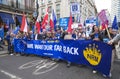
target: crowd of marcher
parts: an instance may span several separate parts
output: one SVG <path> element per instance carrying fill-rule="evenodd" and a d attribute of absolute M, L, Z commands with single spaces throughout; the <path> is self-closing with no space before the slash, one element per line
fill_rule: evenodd
<path fill-rule="evenodd" d="M 47 32 L 44 28 L 42 31 L 43 32 L 37 32 L 37 30 L 34 31 L 36 32 L 31 31 L 27 32 L 24 32 L 18 31 L 17 34 L 14 34 L 13 30 L 9 30 L 6 34 L 4 38 L 6 41 L 7 39 L 8 47 L 8 51 L 10 55 L 13 55 L 15 53 L 14 50 L 14 39 L 18 39 L 33 40 L 49 40 L 56 39 L 71 40 L 87 40 L 91 39 L 97 41 L 102 41 L 106 43 L 112 44 L 113 48 L 112 55 L 113 57 L 111 62 L 113 63 L 115 51 L 114 43 L 113 43 L 114 41 L 112 40 L 119 32 L 113 29 L 111 28 L 113 27 L 108 27 L 108 29 L 103 30 L 98 27 L 94 25 L 92 28 L 89 26 L 85 28 L 84 27 L 80 27 L 72 29 L 72 32 L 69 32 L 65 31 L 62 29 L 58 27 L 54 32 L 54 30 L 48 31 Z M 67 66 L 70 66 L 71 63 L 69 61 Z M 0 36 L 0 41 L 4 40 L 1 37 Z M 1 45 L 0 43 L 0 48 L 4 48 Z M 113 41 L 110 41 L 111 40 Z M 95 71 L 94 72 L 95 74 Z"/>

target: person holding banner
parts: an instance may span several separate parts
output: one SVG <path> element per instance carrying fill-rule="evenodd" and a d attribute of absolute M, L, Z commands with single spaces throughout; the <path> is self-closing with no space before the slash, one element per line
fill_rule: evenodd
<path fill-rule="evenodd" d="M 108 31 L 107 30 L 105 30 L 101 33 L 101 39 L 104 43 L 108 43 L 108 41 L 115 37 L 115 34 L 113 33 L 113 29 L 110 27 L 108 28 Z M 109 35 L 108 35 L 108 32 L 109 32 Z M 109 35 L 111 35 L 109 36 Z M 114 45 L 113 46 L 114 46 Z"/>
<path fill-rule="evenodd" d="M 84 31 L 82 27 L 80 27 L 78 28 L 78 32 L 77 36 L 79 40 L 85 40 L 86 36 Z"/>
<path fill-rule="evenodd" d="M 100 32 L 98 27 L 94 25 L 92 28 L 92 33 L 90 33 L 90 37 L 91 39 L 96 41 L 100 41 Z M 97 71 L 93 69 L 93 73 L 97 73 Z"/>
<path fill-rule="evenodd" d="M 38 34 L 39 34 L 36 30 L 35 33 L 34 40 L 38 40 Z"/>
<path fill-rule="evenodd" d="M 68 31 L 64 37 L 64 40 L 72 40 L 73 38 L 72 39 L 72 34 L 69 32 Z M 67 67 L 70 67 L 71 63 L 70 61 L 67 61 Z"/>
<path fill-rule="evenodd" d="M 69 32 L 68 31 L 64 37 L 64 40 L 69 40 L 73 39 L 72 34 Z"/>
<path fill-rule="evenodd" d="M 57 28 L 56 35 L 55 33 L 56 39 L 60 39 L 61 35 L 61 29 L 59 28 Z"/>
<path fill-rule="evenodd" d="M 15 54 L 14 53 L 14 40 L 16 36 L 14 33 L 11 33 L 10 36 L 11 37 L 10 40 L 11 41 L 10 50 L 11 55 Z"/>
<path fill-rule="evenodd" d="M 114 43 L 118 43 L 119 40 L 120 42 L 120 33 L 118 34 L 112 39 L 107 43 L 111 45 Z"/>
<path fill-rule="evenodd" d="M 10 55 L 10 46 L 11 44 L 10 39 L 10 35 L 11 31 L 8 31 L 6 35 L 6 38 L 8 46 L 8 52 Z"/>
<path fill-rule="evenodd" d="M 100 41 L 100 32 L 98 27 L 97 26 L 93 26 L 92 31 L 91 35 L 90 33 L 90 37 L 92 40 L 99 41 Z"/>
<path fill-rule="evenodd" d="M 106 29 L 102 32 L 104 33 L 101 33 L 101 39 L 104 43 L 108 43 L 110 39 L 111 41 L 115 36 L 114 32 L 113 34 L 113 29 L 110 27 Z M 109 77 L 113 76 L 111 75 L 111 71 L 113 70 L 113 65 L 115 54 L 115 48 L 114 44 L 110 44 L 112 45 L 112 56 L 111 60 L 112 58 L 111 63 L 111 67 Z M 107 77 L 105 75 L 102 76 Z"/>

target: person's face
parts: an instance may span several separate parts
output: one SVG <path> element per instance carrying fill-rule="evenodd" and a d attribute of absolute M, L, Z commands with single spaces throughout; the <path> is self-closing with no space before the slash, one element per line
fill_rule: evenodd
<path fill-rule="evenodd" d="M 99 31 L 99 28 L 95 26 L 94 28 L 96 33 L 97 32 Z"/>
<path fill-rule="evenodd" d="M 112 33 L 112 28 L 109 28 L 109 32 Z"/>
<path fill-rule="evenodd" d="M 78 28 L 79 32 L 81 32 L 83 31 L 81 27 L 79 30 Z"/>

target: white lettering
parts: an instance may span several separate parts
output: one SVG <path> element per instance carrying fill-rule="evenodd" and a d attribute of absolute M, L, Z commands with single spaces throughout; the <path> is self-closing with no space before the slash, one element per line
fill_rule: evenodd
<path fill-rule="evenodd" d="M 41 49 L 42 50 L 43 49 L 43 45 L 35 45 L 35 49 Z"/>
<path fill-rule="evenodd" d="M 35 49 L 46 50 L 53 50 L 53 46 L 51 45 L 35 45 Z"/>
<path fill-rule="evenodd" d="M 63 46 L 63 52 L 66 53 L 67 53 L 66 50 L 66 46 Z"/>
<path fill-rule="evenodd" d="M 78 48 L 70 47 L 63 46 L 63 52 L 66 53 L 74 55 L 79 55 L 78 50 Z"/>
<path fill-rule="evenodd" d="M 74 53 L 75 55 L 79 55 L 78 50 L 78 48 L 74 48 Z"/>
<path fill-rule="evenodd" d="M 33 50 L 33 44 L 27 44 L 27 48 L 32 48 Z"/>
<path fill-rule="evenodd" d="M 53 46 L 51 45 L 44 45 L 44 50 L 53 50 Z"/>
<path fill-rule="evenodd" d="M 62 52 L 62 46 L 60 45 L 54 45 L 54 51 L 57 51 Z"/>

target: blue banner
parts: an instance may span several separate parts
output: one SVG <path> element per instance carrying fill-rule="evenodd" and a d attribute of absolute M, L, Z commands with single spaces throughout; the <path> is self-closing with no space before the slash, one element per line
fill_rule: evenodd
<path fill-rule="evenodd" d="M 47 56 L 52 58 L 56 58 L 71 62 L 73 63 L 86 65 L 91 67 L 91 68 L 96 70 L 103 74 L 107 75 L 108 76 L 110 72 L 111 65 L 111 61 L 112 47 L 109 45 L 105 43 L 101 42 L 94 41 L 90 40 L 49 40 L 45 41 L 41 40 L 42 41 L 38 40 L 40 41 L 33 40 L 29 40 L 15 39 L 14 44 L 15 42 L 14 46 L 15 44 L 14 48 L 16 52 L 20 52 L 28 54 L 33 54 L 43 56 Z"/>

